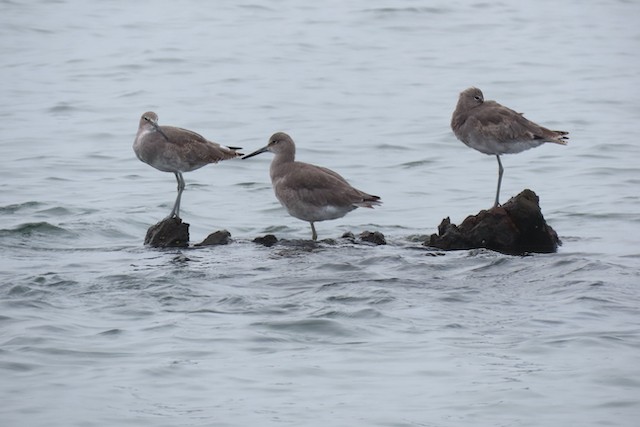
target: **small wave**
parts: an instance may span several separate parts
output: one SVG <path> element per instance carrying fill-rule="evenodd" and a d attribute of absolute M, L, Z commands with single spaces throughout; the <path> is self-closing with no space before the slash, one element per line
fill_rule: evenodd
<path fill-rule="evenodd" d="M 19 372 L 24 373 L 32 371 L 36 369 L 37 365 L 34 364 L 21 362 L 3 361 L 0 365 L 1 369 L 11 372 Z"/>
<path fill-rule="evenodd" d="M 184 63 L 185 61 L 184 59 L 176 57 L 157 57 L 149 59 L 151 62 L 165 64 L 171 64 Z"/>
<path fill-rule="evenodd" d="M 270 330 L 286 333 L 301 334 L 306 336 L 310 335 L 333 336 L 348 336 L 352 335 L 350 331 L 343 327 L 340 322 L 334 320 L 317 318 L 315 319 L 299 319 L 287 321 L 281 321 L 261 322 L 255 323 L 252 325 L 266 328 Z"/>
<path fill-rule="evenodd" d="M 364 10 L 364 12 L 373 13 L 384 15 L 393 14 L 420 14 L 424 13 L 431 14 L 440 14 L 449 12 L 449 9 L 436 7 L 384 7 L 368 9 Z"/>
<path fill-rule="evenodd" d="M 239 9 L 243 9 L 259 11 L 272 11 L 276 10 L 267 6 L 256 4 L 247 4 L 245 5 L 238 5 Z"/>
<path fill-rule="evenodd" d="M 119 95 L 118 94 L 118 98 L 134 98 L 140 96 L 145 96 L 148 92 L 144 90 L 137 90 L 135 91 L 131 91 L 123 93 Z M 142 68 L 141 66 L 133 65 L 128 65 L 123 67 L 131 67 L 131 69 L 138 69 Z"/>
<path fill-rule="evenodd" d="M 322 313 L 316 313 L 316 318 L 339 319 L 343 318 L 346 319 L 373 319 L 382 318 L 383 314 L 378 310 L 371 308 L 366 308 L 354 311 L 337 310 L 333 309 L 321 312 Z"/>
<path fill-rule="evenodd" d="M 99 333 L 98 335 L 103 336 L 118 336 L 123 334 L 125 332 L 121 329 L 116 328 L 107 330 L 104 331 Z"/>
<path fill-rule="evenodd" d="M 24 210 L 37 208 L 43 206 L 43 204 L 39 202 L 33 201 L 17 204 L 13 204 L 5 206 L 0 206 L 0 214 L 13 214 L 20 211 Z"/>
<path fill-rule="evenodd" d="M 411 161 L 400 164 L 400 167 L 407 169 L 410 169 L 418 167 L 422 167 L 432 165 L 436 163 L 436 161 L 432 159 L 423 159 L 421 160 Z"/>
<path fill-rule="evenodd" d="M 47 110 L 50 113 L 54 114 L 67 113 L 78 109 L 74 106 L 70 104 L 64 102 L 60 103 L 59 103 L 52 107 Z"/>
<path fill-rule="evenodd" d="M 53 207 L 52 207 L 44 209 L 37 211 L 38 216 L 44 216 L 59 217 L 69 215 L 71 214 L 71 210 L 68 209 L 64 207 L 59 206 Z"/>
<path fill-rule="evenodd" d="M 0 236 L 22 236 L 45 235 L 51 235 L 72 234 L 71 232 L 61 227 L 56 226 L 47 222 L 34 222 L 32 223 L 25 223 L 11 229 L 0 229 Z"/>

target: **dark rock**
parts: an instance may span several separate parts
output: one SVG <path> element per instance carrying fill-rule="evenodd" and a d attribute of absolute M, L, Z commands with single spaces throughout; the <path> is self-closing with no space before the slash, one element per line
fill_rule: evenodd
<path fill-rule="evenodd" d="M 386 240 L 383 234 L 377 231 L 373 232 L 368 231 L 364 231 L 359 236 L 362 241 L 372 243 L 376 245 L 386 245 Z"/>
<path fill-rule="evenodd" d="M 502 206 L 480 211 L 477 215 L 468 217 L 458 226 L 451 223 L 449 218 L 445 218 L 438 227 L 438 234 L 433 234 L 424 244 L 428 246 L 446 250 L 485 248 L 507 254 L 519 255 L 529 253 L 555 253 L 561 242 L 556 233 L 545 221 L 539 206 L 539 199 L 533 191 L 526 189 L 516 196 L 512 198 Z"/>
<path fill-rule="evenodd" d="M 271 234 L 267 234 L 266 236 L 260 237 L 255 238 L 253 241 L 255 243 L 261 244 L 267 247 L 271 247 L 272 246 L 278 242 L 278 240 L 275 236 Z"/>
<path fill-rule="evenodd" d="M 189 224 L 183 223 L 181 219 L 173 217 L 175 218 L 167 218 L 150 227 L 147 232 L 144 243 L 153 247 L 163 248 L 166 247 L 187 247 L 189 240 Z"/>
<path fill-rule="evenodd" d="M 179 264 L 185 263 L 190 261 L 192 260 L 185 255 L 180 253 L 172 259 L 172 262 Z"/>
<path fill-rule="evenodd" d="M 352 232 L 348 231 L 341 236 L 342 239 L 346 239 L 351 241 L 354 242 L 355 240 L 355 236 Z"/>
<path fill-rule="evenodd" d="M 204 246 L 227 245 L 230 241 L 231 233 L 226 230 L 219 230 L 209 235 L 200 243 L 193 245 L 199 247 Z"/>

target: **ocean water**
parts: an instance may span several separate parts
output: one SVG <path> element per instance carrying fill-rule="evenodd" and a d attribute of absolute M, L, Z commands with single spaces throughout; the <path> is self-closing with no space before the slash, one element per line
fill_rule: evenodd
<path fill-rule="evenodd" d="M 538 426 L 635 426 L 640 414 L 640 147 L 638 140 L 640 64 L 640 3 L 632 1 L 393 1 L 109 2 L 0 0 L 0 221 L 0 425 L 5 426 Z M 268 175 L 269 155 L 215 164 L 187 174 L 181 212 L 195 243 L 217 228 L 231 231 L 233 243 L 216 248 L 155 250 L 142 245 L 147 228 L 168 214 L 175 198 L 175 178 L 139 162 L 131 148 L 141 113 L 156 111 L 162 124 L 189 128 L 223 144 L 242 146 L 247 153 L 265 145 L 273 131 L 287 131 L 297 143 L 298 159 L 335 169 L 360 189 L 381 196 L 384 204 L 375 210 L 359 209 L 341 219 L 317 224 L 320 239 L 336 239 L 346 231 L 380 230 L 387 237 L 387 246 L 356 245 L 342 240 L 309 245 L 309 225 L 287 215 L 272 193 Z M 550 128 L 570 131 L 569 146 L 550 144 L 504 158 L 503 201 L 529 187 L 538 194 L 545 218 L 564 242 L 558 253 L 515 257 L 482 250 L 443 252 L 429 250 L 420 244 L 447 215 L 455 223 L 492 205 L 497 177 L 496 159 L 467 148 L 453 136 L 448 123 L 460 91 L 470 86 Z M 291 242 L 266 249 L 251 241 L 268 232 Z"/>

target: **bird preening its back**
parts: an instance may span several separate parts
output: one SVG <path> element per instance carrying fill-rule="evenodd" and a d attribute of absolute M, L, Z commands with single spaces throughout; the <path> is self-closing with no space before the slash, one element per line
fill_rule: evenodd
<path fill-rule="evenodd" d="M 349 212 L 359 207 L 371 208 L 382 203 L 380 197 L 369 194 L 352 187 L 344 178 L 337 173 L 329 169 L 307 163 L 295 161 L 295 144 L 291 137 L 283 132 L 277 132 L 271 136 L 267 145 L 243 157 L 246 159 L 265 152 L 271 152 L 275 154 L 270 167 L 270 176 L 276 197 L 286 209 L 290 215 L 310 223 L 312 231 L 312 239 L 316 241 L 317 235 L 314 224 L 315 222 L 340 218 L 344 216 Z"/>
<path fill-rule="evenodd" d="M 185 184 L 182 172 L 189 172 L 200 168 L 208 164 L 241 156 L 243 155 L 237 151 L 240 147 L 227 147 L 208 140 L 199 134 L 182 128 L 158 125 L 158 115 L 153 112 L 146 112 L 141 116 L 138 131 L 133 146 L 134 152 L 140 160 L 161 171 L 174 173 L 178 184 L 178 194 L 169 217 L 179 217 L 179 213 L 181 197 Z"/>
<path fill-rule="evenodd" d="M 566 145 L 568 132 L 551 130 L 541 126 L 525 118 L 522 114 L 508 108 L 494 101 L 485 101 L 482 91 L 474 86 L 461 92 L 451 122 L 451 128 L 458 139 L 468 146 L 485 154 L 496 155 L 499 166 L 499 177 L 494 206 L 498 206 L 503 169 L 500 159 L 501 154 L 517 153 L 540 145 L 549 142 Z"/>

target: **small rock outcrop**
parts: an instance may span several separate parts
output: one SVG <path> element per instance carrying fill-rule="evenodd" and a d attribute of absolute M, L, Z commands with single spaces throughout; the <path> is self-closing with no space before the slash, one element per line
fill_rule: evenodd
<path fill-rule="evenodd" d="M 362 241 L 374 244 L 375 245 L 386 245 L 387 243 L 385 237 L 381 232 L 375 231 L 374 232 L 368 231 L 364 231 L 359 236 Z"/>
<path fill-rule="evenodd" d="M 144 243 L 150 246 L 159 248 L 174 247 L 188 247 L 189 243 L 189 224 L 185 223 L 184 224 L 180 218 L 172 217 L 174 218 L 167 218 L 150 227 L 147 232 Z"/>
<path fill-rule="evenodd" d="M 539 204 L 539 198 L 533 191 L 526 189 L 503 205 L 486 210 L 480 211 L 477 215 L 469 216 L 458 226 L 451 223 L 448 217 L 444 219 L 438 227 L 438 234 L 432 234 L 423 245 L 445 250 L 456 250 L 484 248 L 507 254 L 518 255 L 529 253 L 555 253 L 561 242 L 556 232 L 546 222 L 542 214 Z"/>
<path fill-rule="evenodd" d="M 220 230 L 210 234 L 200 243 L 193 245 L 197 247 L 207 246 L 226 245 L 230 243 L 231 239 L 231 233 L 226 230 Z"/>
<path fill-rule="evenodd" d="M 260 244 L 267 247 L 270 247 L 274 245 L 278 242 L 278 240 L 275 235 L 271 234 L 267 234 L 267 235 L 261 237 L 257 237 L 252 241 L 255 243 Z"/>

